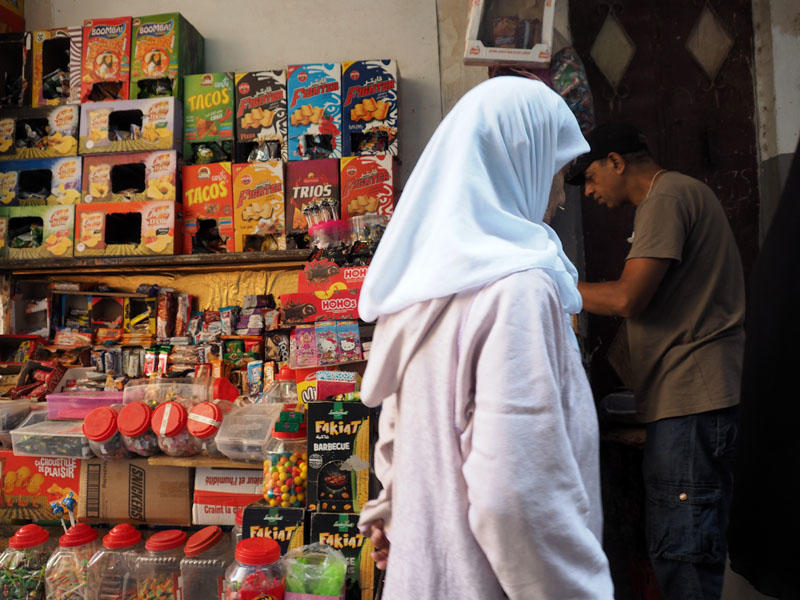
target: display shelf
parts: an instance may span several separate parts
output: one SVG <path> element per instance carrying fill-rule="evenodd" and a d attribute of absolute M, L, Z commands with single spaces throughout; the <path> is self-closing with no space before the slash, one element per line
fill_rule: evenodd
<path fill-rule="evenodd" d="M 262 463 L 256 462 L 250 462 L 236 461 L 224 458 L 202 456 L 184 457 L 172 457 L 165 455 L 157 455 L 148 458 L 148 464 L 155 466 L 199 467 L 259 470 L 263 468 Z"/>

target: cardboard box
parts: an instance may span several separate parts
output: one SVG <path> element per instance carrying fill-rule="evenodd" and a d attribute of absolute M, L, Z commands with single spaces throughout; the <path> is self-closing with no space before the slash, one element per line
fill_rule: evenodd
<path fill-rule="evenodd" d="M 23 207 L 9 207 L 9 214 L 7 239 L 9 260 L 18 260 L 52 258 L 65 258 L 73 256 L 73 236 L 75 220 L 75 206 L 27 206 Z M 27 247 L 19 247 L 21 238 Z M 37 233 L 37 229 L 42 233 Z"/>
<path fill-rule="evenodd" d="M 348 157 L 341 159 L 341 219 L 346 220 L 353 216 L 374 213 L 390 217 L 393 212 L 395 200 L 394 194 L 395 184 L 395 165 L 393 159 L 390 155 Z"/>
<path fill-rule="evenodd" d="M 30 54 L 31 42 L 30 32 L 8 33 L 0 32 L 0 73 L 3 73 L 3 78 L 0 84 L 0 107 L 20 107 L 30 105 L 31 94 L 30 90 L 31 64 L 31 58 Z"/>
<path fill-rule="evenodd" d="M 143 333 L 155 336 L 156 332 L 156 323 L 157 297 L 146 298 L 126 297 L 124 305 L 123 330 L 127 333 Z"/>
<path fill-rule="evenodd" d="M 187 526 L 191 525 L 191 470 L 183 467 L 149 465 L 147 459 L 112 461 L 94 459 L 82 461 L 80 471 L 81 501 L 78 505 L 78 519 L 89 522 L 148 524 Z"/>
<path fill-rule="evenodd" d="M 183 103 L 172 97 L 111 102 L 88 103 L 81 106 L 80 154 L 163 150 L 180 149 L 182 127 L 181 108 Z"/>
<path fill-rule="evenodd" d="M 180 247 L 180 237 L 176 238 L 176 225 L 180 222 L 175 202 L 163 201 L 146 202 L 104 203 L 79 204 L 76 208 L 75 224 L 76 256 L 128 256 L 173 255 Z"/>
<path fill-rule="evenodd" d="M 370 409 L 359 402 L 310 402 L 308 406 L 308 463 L 307 504 L 309 509 L 330 512 L 358 513 L 369 498 L 370 472 Z"/>
<path fill-rule="evenodd" d="M 89 156 L 84 159 L 83 170 L 82 203 L 137 201 L 175 201 L 178 181 L 178 156 L 175 150 L 134 153 L 123 153 Z"/>
<path fill-rule="evenodd" d="M 242 530 L 243 539 L 254 537 L 270 537 L 279 544 L 282 555 L 289 551 L 304 545 L 306 509 L 300 508 L 293 508 L 271 507 L 263 500 L 249 505 L 243 511 Z"/>
<path fill-rule="evenodd" d="M 69 492 L 73 493 L 80 507 L 81 501 L 79 490 L 80 460 L 72 458 L 54 458 L 15 456 L 11 450 L 0 450 L 0 475 L 2 479 L 3 489 L 0 505 L 0 522 L 29 521 L 39 522 L 46 521 L 57 521 L 50 507 L 50 503 L 64 498 Z"/>
<path fill-rule="evenodd" d="M 131 39 L 131 17 L 118 17 L 106 19 L 90 19 L 84 21 L 82 43 L 82 79 L 80 99 L 82 103 L 129 99 Z"/>
<path fill-rule="evenodd" d="M 398 155 L 398 75 L 396 62 L 392 60 L 362 60 L 342 63 L 342 152 L 344 156 L 383 154 Z"/>
<path fill-rule="evenodd" d="M 182 179 L 183 189 L 184 230 L 183 251 L 188 254 L 199 254 L 235 251 L 235 240 L 231 162 L 184 166 Z"/>
<path fill-rule="evenodd" d="M 333 218 L 338 218 L 339 192 L 339 161 L 334 159 L 321 160 L 288 162 L 287 167 L 286 218 L 285 216 L 287 236 L 302 236 L 308 232 L 308 222 L 314 210 L 320 210 L 323 205 L 331 207 L 334 213 Z M 311 212 L 305 213 L 306 208 Z"/>
<path fill-rule="evenodd" d="M 311 514 L 311 532 L 309 543 L 320 543 L 328 545 L 342 552 L 347 560 L 347 572 L 345 596 L 345 600 L 373 600 L 377 575 L 375 564 L 370 555 L 374 550 L 371 540 L 360 533 L 358 529 L 358 516 L 349 514 L 323 513 Z"/>
<path fill-rule="evenodd" d="M 184 106 L 184 159 L 189 163 L 195 162 L 197 146 L 201 144 L 215 144 L 228 159 L 232 158 L 234 119 L 234 78 L 233 73 L 221 72 L 190 75 L 185 77 Z"/>
<path fill-rule="evenodd" d="M 286 75 L 284 69 L 235 74 L 236 139 L 236 162 L 248 162 L 249 153 L 258 145 L 265 144 L 270 150 L 270 158 L 288 161 Z"/>
<path fill-rule="evenodd" d="M 0 207 L 0 259 L 6 259 L 8 255 L 8 242 L 7 244 L 8 232 L 9 208 L 5 207 Z"/>
<path fill-rule="evenodd" d="M 24 0 L 0 0 L 0 33 L 17 32 L 23 32 L 25 28 L 24 13 Z"/>
<path fill-rule="evenodd" d="M 261 470 L 196 468 L 195 472 L 192 516 L 193 524 L 198 525 L 235 525 L 235 511 L 261 499 L 262 499 L 263 474 Z"/>
<path fill-rule="evenodd" d="M 313 293 L 284 294 L 280 296 L 282 311 L 282 324 L 287 325 L 324 320 L 355 319 L 359 318 L 358 307 L 358 290 L 334 289 L 329 298 L 321 298 Z"/>
<path fill-rule="evenodd" d="M 325 260 L 309 261 L 299 274 L 298 281 L 298 293 L 314 293 L 321 299 L 327 297 L 335 290 L 360 290 L 367 273 L 367 266 L 347 267 L 341 268 L 331 261 Z"/>
<path fill-rule="evenodd" d="M 81 82 L 82 27 L 62 27 L 53 29 L 33 31 L 32 36 L 33 40 L 32 59 L 32 106 L 36 107 L 49 105 L 76 104 L 80 102 Z"/>
<path fill-rule="evenodd" d="M 79 119 L 79 105 L 64 105 L 51 107 L 7 109 L 0 116 L 0 160 L 22 160 L 53 157 L 74 156 L 78 154 L 77 138 Z"/>
<path fill-rule="evenodd" d="M 179 13 L 167 13 L 134 18 L 131 57 L 131 98 L 145 98 L 171 95 L 179 99 L 183 99 L 183 79 L 185 75 L 202 71 L 204 63 L 204 37 Z"/>
<path fill-rule="evenodd" d="M 300 160 L 338 158 L 342 156 L 341 124 L 341 91 L 340 87 L 341 65 L 337 63 L 321 63 L 289 66 L 287 71 L 289 160 Z"/>
<path fill-rule="evenodd" d="M 0 162 L 0 203 L 8 206 L 77 204 L 80 200 L 82 157 L 76 157 L 41 159 L 35 160 Z"/>
<path fill-rule="evenodd" d="M 286 250 L 283 161 L 279 160 L 272 160 L 264 162 L 233 164 L 234 221 L 235 229 L 235 248 L 237 252 L 251 251 Z"/>

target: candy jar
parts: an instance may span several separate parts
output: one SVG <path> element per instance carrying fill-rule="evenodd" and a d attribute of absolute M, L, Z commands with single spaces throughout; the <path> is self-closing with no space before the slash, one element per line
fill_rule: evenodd
<path fill-rule="evenodd" d="M 137 596 L 136 582 L 134 572 L 136 558 L 141 552 L 141 533 L 129 524 L 119 524 L 112 528 L 102 539 L 102 546 L 89 561 L 87 568 L 87 600 L 136 600 Z"/>
<path fill-rule="evenodd" d="M 48 600 L 87 600 L 87 564 L 100 546 L 97 542 L 98 532 L 90 526 L 84 523 L 77 523 L 59 538 L 59 547 L 48 560 L 45 571 L 46 596 Z"/>
<path fill-rule="evenodd" d="M 215 440 L 222 423 L 223 415 L 221 408 L 215 403 L 207 401 L 196 405 L 191 410 L 188 415 L 187 429 L 189 433 L 200 441 L 202 452 L 207 455 L 212 456 L 224 456 L 218 449 Z"/>
<path fill-rule="evenodd" d="M 183 557 L 183 547 L 187 537 L 183 531 L 172 529 L 153 534 L 147 541 L 145 545 L 146 553 L 137 557 L 135 571 L 138 595 L 138 600 L 178 600 L 182 597 L 180 583 L 180 562 Z"/>
<path fill-rule="evenodd" d="M 40 526 L 33 524 L 22 526 L 9 540 L 8 546 L 0 556 L 0 589 L 1 597 L 16 600 L 45 600 L 44 570 L 50 553 L 49 533 Z"/>
<path fill-rule="evenodd" d="M 232 539 L 234 546 L 243 539 L 243 519 L 244 507 L 240 507 L 235 511 L 234 515 L 235 523 L 232 529 L 231 534 Z"/>
<path fill-rule="evenodd" d="M 103 406 L 94 409 L 86 415 L 82 428 L 84 434 L 89 441 L 89 445 L 96 457 L 103 459 L 124 459 L 130 457 L 130 452 L 123 444 L 122 437 L 119 431 L 117 422 L 118 416 L 116 410 L 111 407 Z"/>
<path fill-rule="evenodd" d="M 196 455 L 202 447 L 202 442 L 190 434 L 187 428 L 188 418 L 188 413 L 184 406 L 174 401 L 170 401 L 161 404 L 154 410 L 151 420 L 151 425 L 158 438 L 158 445 L 165 454 L 175 457 L 186 457 Z"/>
<path fill-rule="evenodd" d="M 152 412 L 149 406 L 143 402 L 137 401 L 124 406 L 120 412 L 117 421 L 124 446 L 131 452 L 140 456 L 149 457 L 159 452 L 157 437 L 151 427 Z"/>
<path fill-rule="evenodd" d="M 306 503 L 307 457 L 306 451 L 307 445 L 307 435 L 305 423 L 298 425 L 280 421 L 275 424 L 270 440 L 267 445 L 267 458 L 264 462 L 264 478 L 263 493 L 265 499 L 271 507 L 303 507 Z"/>
<path fill-rule="evenodd" d="M 297 404 L 298 401 L 295 371 L 290 368 L 285 364 L 279 371 L 274 380 L 265 391 L 263 394 L 261 402 L 266 403 L 292 403 Z"/>
<path fill-rule="evenodd" d="M 285 583 L 285 571 L 280 559 L 280 548 L 277 542 L 271 538 L 261 537 L 246 538 L 236 545 L 235 561 L 227 568 L 223 590 L 223 600 L 245 600 L 271 597 L 279 600 L 283 598 Z"/>
<path fill-rule="evenodd" d="M 210 526 L 202 529 L 191 536 L 184 547 L 184 557 L 180 563 L 183 598 L 194 600 L 217 600 L 228 566 L 233 562 L 233 547 L 228 536 L 217 526 Z"/>

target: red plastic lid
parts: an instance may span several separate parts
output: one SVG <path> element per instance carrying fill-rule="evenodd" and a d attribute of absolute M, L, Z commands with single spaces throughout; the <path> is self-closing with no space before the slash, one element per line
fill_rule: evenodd
<path fill-rule="evenodd" d="M 223 539 L 223 530 L 218 526 L 210 526 L 202 529 L 191 536 L 188 540 L 185 546 L 184 551 L 185 556 L 190 557 L 198 556 L 213 547 Z"/>
<path fill-rule="evenodd" d="M 243 523 L 243 517 L 244 507 L 241 507 L 237 509 L 236 510 L 234 515 L 235 519 L 235 524 L 241 526 Z"/>
<path fill-rule="evenodd" d="M 35 524 L 28 524 L 17 530 L 13 536 L 9 539 L 8 546 L 13 549 L 28 549 L 43 544 L 49 540 L 49 532 L 43 528 Z"/>
<path fill-rule="evenodd" d="M 201 439 L 211 437 L 217 433 L 222 423 L 222 410 L 216 404 L 207 401 L 199 404 L 193 407 L 188 416 L 187 428 L 190 434 Z"/>
<path fill-rule="evenodd" d="M 118 416 L 117 423 L 119 429 L 122 434 L 129 437 L 137 437 L 142 435 L 150 429 L 151 423 L 152 412 L 149 406 L 142 402 L 136 401 L 123 407 Z"/>
<path fill-rule="evenodd" d="M 96 540 L 98 536 L 97 530 L 84 523 L 78 523 L 68 529 L 66 533 L 59 538 L 59 545 L 62 547 L 73 547 L 82 546 Z"/>
<path fill-rule="evenodd" d="M 98 442 L 103 442 L 111 438 L 118 431 L 117 420 L 117 413 L 111 407 L 103 406 L 94 409 L 86 415 L 82 428 L 84 435 L 90 440 Z"/>
<path fill-rule="evenodd" d="M 180 404 L 174 401 L 170 401 L 165 403 L 160 404 L 153 412 L 151 420 L 151 425 L 154 432 L 160 436 L 175 437 L 185 429 L 188 417 L 186 409 Z"/>
<path fill-rule="evenodd" d="M 294 370 L 288 367 L 288 365 L 284 365 L 279 371 L 275 378 L 276 381 L 289 381 L 296 382 L 296 375 Z"/>
<path fill-rule="evenodd" d="M 307 427 L 304 422 L 299 428 L 299 432 L 287 432 L 275 431 L 274 427 L 273 425 L 272 437 L 279 439 L 287 439 L 291 440 L 300 439 L 305 439 L 307 436 Z"/>
<path fill-rule="evenodd" d="M 240 541 L 236 546 L 235 557 L 238 562 L 245 565 L 254 566 L 261 566 L 270 564 L 279 560 L 280 556 L 280 548 L 277 542 L 271 538 L 261 537 L 252 537 Z"/>
<path fill-rule="evenodd" d="M 103 538 L 103 546 L 109 549 L 120 549 L 134 546 L 140 542 L 142 537 L 141 533 L 132 526 L 126 523 L 115 525 Z"/>
<path fill-rule="evenodd" d="M 236 400 L 240 393 L 237 387 L 232 384 L 227 378 L 216 378 L 212 385 L 212 399 L 217 400 L 226 400 L 232 402 Z"/>
<path fill-rule="evenodd" d="M 180 530 L 172 529 L 153 534 L 146 542 L 145 547 L 147 550 L 158 551 L 165 551 L 180 547 L 186 542 L 187 534 Z"/>

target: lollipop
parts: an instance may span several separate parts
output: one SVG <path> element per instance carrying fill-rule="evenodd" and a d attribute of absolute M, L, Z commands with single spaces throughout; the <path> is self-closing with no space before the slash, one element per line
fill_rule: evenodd
<path fill-rule="evenodd" d="M 74 512 L 76 505 L 76 501 L 74 497 L 74 492 L 70 491 L 67 495 L 61 502 L 64 507 L 67 511 L 69 515 L 71 526 L 75 526 Z"/>
<path fill-rule="evenodd" d="M 67 528 L 63 517 L 64 515 L 64 508 L 59 502 L 55 501 L 50 503 L 51 510 L 56 517 L 60 519 L 63 528 L 66 534 Z"/>

